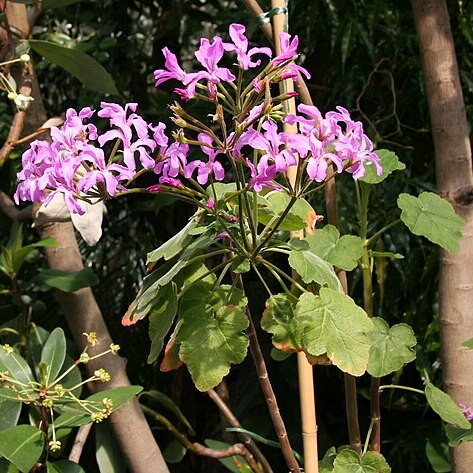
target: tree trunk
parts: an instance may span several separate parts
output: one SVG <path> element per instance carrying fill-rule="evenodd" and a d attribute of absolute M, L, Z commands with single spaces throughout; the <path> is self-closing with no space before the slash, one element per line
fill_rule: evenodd
<path fill-rule="evenodd" d="M 440 282 L 439 289 L 440 307 L 441 349 L 444 384 L 447 391 L 458 404 L 473 405 L 473 351 L 461 346 L 463 342 L 473 337 L 473 315 L 471 308 L 473 301 L 473 179 L 470 142 L 464 104 L 447 7 L 445 0 L 412 0 L 414 14 L 422 58 L 435 148 L 437 185 L 440 194 L 449 200 L 457 213 L 466 220 L 459 251 L 456 255 L 441 250 L 440 259 Z M 452 471 L 456 473 L 471 473 L 473 463 L 473 441 L 462 445 L 452 450 Z"/>
<path fill-rule="evenodd" d="M 124 406 L 116 413 L 112 414 L 110 422 L 121 451 L 132 473 L 169 473 L 167 466 L 136 398 Z M 96 332 L 100 344 L 88 350 L 91 355 L 105 351 L 112 342 L 107 328 L 93 294 L 89 287 L 72 293 L 57 291 L 57 297 L 75 341 L 80 350 L 84 347 L 86 342 L 83 332 Z M 50 267 L 55 270 L 76 271 L 83 269 L 83 265 L 72 223 L 55 223 L 44 225 L 38 229 L 43 238 L 52 237 L 59 243 L 58 247 L 48 248 L 46 254 Z M 101 390 L 130 385 L 126 372 L 124 359 L 119 356 L 106 355 L 87 364 L 86 369 L 90 376 L 99 367 L 106 369 L 111 375 L 111 383 L 95 383 L 94 388 Z M 27 87 L 35 98 L 19 128 L 33 130 L 42 125 L 46 119 L 46 115 L 32 67 L 27 78 L 28 82 Z M 26 8 L 24 4 L 8 2 L 6 9 L 7 19 L 12 31 L 25 40 L 30 35 Z"/>

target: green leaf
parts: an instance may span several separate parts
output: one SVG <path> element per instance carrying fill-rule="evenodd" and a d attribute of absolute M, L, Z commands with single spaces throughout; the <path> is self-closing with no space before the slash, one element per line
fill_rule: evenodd
<path fill-rule="evenodd" d="M 276 222 L 276 218 L 282 215 L 291 201 L 291 197 L 284 192 L 276 191 L 272 191 L 265 195 L 269 207 L 263 207 L 258 210 L 258 220 L 265 225 L 269 224 L 272 219 L 274 219 L 271 228 L 273 228 Z M 305 200 L 300 198 L 293 205 L 285 217 L 278 229 L 285 231 L 294 231 L 302 229 L 308 226 L 311 214 L 315 212 L 309 203 Z"/>
<path fill-rule="evenodd" d="M 377 184 L 383 181 L 393 172 L 397 170 L 404 170 L 406 166 L 402 163 L 394 152 L 385 149 L 381 149 L 374 152 L 378 155 L 380 164 L 383 170 L 381 176 L 377 175 L 375 166 L 371 165 L 365 166 L 365 174 L 360 180 L 367 183 L 372 184 Z"/>
<path fill-rule="evenodd" d="M 198 284 L 187 292 L 182 305 L 182 319 L 183 323 L 177 335 L 176 342 L 180 344 L 179 357 L 187 366 L 197 388 L 201 391 L 206 391 L 216 386 L 228 374 L 231 364 L 242 362 L 246 355 L 248 344 L 248 339 L 244 332 L 248 325 L 248 321 L 244 309 L 247 303 L 247 299 L 240 290 L 226 285 L 217 287 L 210 296 L 202 297 L 202 286 Z"/>
<path fill-rule="evenodd" d="M 433 384 L 427 381 L 425 389 L 426 398 L 431 408 L 447 423 L 456 425 L 462 428 L 466 429 L 470 428 L 470 423 L 464 416 L 461 410 L 449 395 L 433 385 Z"/>
<path fill-rule="evenodd" d="M 47 462 L 48 473 L 85 473 L 85 470 L 81 466 L 76 463 L 72 462 L 68 460 L 61 460 L 53 463 Z M 114 470 L 107 470 L 110 471 L 116 471 Z"/>
<path fill-rule="evenodd" d="M 451 467 L 449 458 L 448 447 L 446 444 L 433 444 L 430 439 L 427 439 L 425 450 L 426 456 L 433 469 L 436 473 L 447 473 L 451 471 Z"/>
<path fill-rule="evenodd" d="M 10 373 L 10 377 L 27 385 L 35 381 L 32 371 L 28 364 L 18 353 L 15 348 L 11 354 L 8 350 L 0 348 L 0 371 L 7 371 Z"/>
<path fill-rule="evenodd" d="M 49 385 L 50 382 L 54 381 L 60 372 L 65 360 L 66 352 L 66 341 L 64 333 L 61 328 L 55 328 L 48 338 L 43 348 L 41 355 L 41 363 L 45 363 L 48 367 L 46 380 L 44 380 L 44 384 Z"/>
<path fill-rule="evenodd" d="M 171 238 L 164 243 L 158 248 L 152 251 L 147 254 L 147 264 L 152 263 L 157 261 L 162 258 L 168 260 L 180 253 L 188 244 L 191 239 L 190 231 L 197 227 L 196 221 L 193 218 L 184 228 Z"/>
<path fill-rule="evenodd" d="M 360 458 L 356 452 L 348 449 L 344 449 L 339 453 L 335 459 L 333 473 L 390 473 L 391 469 L 383 456 L 379 453 L 372 451 L 367 452 Z"/>
<path fill-rule="evenodd" d="M 85 268 L 77 272 L 69 272 L 50 269 L 41 269 L 39 273 L 35 278 L 35 280 L 50 287 L 58 289 L 67 292 L 74 292 L 80 289 L 96 285 L 99 281 L 97 276 L 91 268 Z"/>
<path fill-rule="evenodd" d="M 113 412 L 117 411 L 117 410 L 136 396 L 143 388 L 140 386 L 131 386 L 119 387 L 99 392 L 92 395 L 87 398 L 86 401 L 93 403 L 98 407 L 102 407 L 102 401 L 104 398 L 111 399 L 113 403 Z M 77 427 L 91 422 L 90 412 L 88 412 L 78 407 L 67 406 L 63 408 L 63 412 L 55 421 L 55 428 L 73 427 Z"/>
<path fill-rule="evenodd" d="M 10 462 L 8 460 L 4 458 L 0 458 L 0 473 L 19 473 L 20 471 L 17 466 Z"/>
<path fill-rule="evenodd" d="M 155 302 L 155 307 L 151 312 L 149 316 L 150 323 L 149 326 L 149 336 L 151 340 L 151 344 L 150 351 L 147 362 L 151 363 L 155 361 L 161 352 L 164 344 L 164 339 L 171 327 L 176 316 L 178 307 L 177 288 L 176 283 L 172 282 L 159 290 L 157 298 Z"/>
<path fill-rule="evenodd" d="M 456 427 L 452 425 L 445 425 L 445 431 L 450 444 L 447 444 L 451 447 L 455 447 L 461 444 L 462 442 L 473 441 L 473 426 L 470 420 L 470 427 L 467 429 L 463 429 Z"/>
<path fill-rule="evenodd" d="M 473 338 L 470 339 L 462 343 L 462 346 L 467 347 L 465 348 L 473 349 Z"/>
<path fill-rule="evenodd" d="M 273 334 L 272 340 L 274 347 L 285 352 L 289 351 L 301 351 L 301 341 L 300 337 L 301 333 L 297 333 L 298 324 L 295 318 L 295 312 L 296 306 L 293 299 L 286 294 L 278 294 L 269 298 L 266 303 L 266 307 L 263 313 L 261 321 L 261 327 L 267 332 Z"/>
<path fill-rule="evenodd" d="M 319 461 L 319 473 L 332 473 L 333 469 L 333 464 L 335 459 L 337 455 L 337 452 L 335 447 L 330 447 L 326 452 L 322 460 Z"/>
<path fill-rule="evenodd" d="M 13 427 L 17 424 L 20 414 L 22 407 L 22 403 L 5 399 L 0 399 L 0 431 L 8 428 Z"/>
<path fill-rule="evenodd" d="M 386 322 L 381 318 L 376 317 L 371 319 L 374 324 L 374 329 L 371 333 L 372 347 L 370 353 L 367 371 L 374 377 L 381 377 L 398 370 L 405 364 L 414 360 L 416 356 L 415 351 L 416 339 L 412 328 L 406 324 L 397 324 L 390 328 Z"/>
<path fill-rule="evenodd" d="M 268 446 L 277 448 L 281 449 L 280 443 L 277 441 L 270 440 L 256 433 L 243 428 L 237 427 L 227 427 L 224 431 L 231 432 L 235 432 L 242 433 L 248 436 L 254 440 Z M 292 451 L 297 460 L 301 463 L 303 463 L 301 455 L 293 449 Z"/>
<path fill-rule="evenodd" d="M 322 286 L 326 286 L 332 289 L 341 291 L 342 289 L 340 282 L 332 266 L 311 250 L 291 250 L 288 261 L 291 267 L 298 273 L 305 283 L 315 282 Z"/>
<path fill-rule="evenodd" d="M 337 228 L 332 225 L 326 225 L 324 228 L 315 230 L 314 235 L 304 238 L 309 244 L 312 251 L 324 260 L 329 263 L 344 270 L 349 271 L 353 270 L 357 266 L 358 260 L 362 257 L 363 249 L 363 241 L 358 237 L 350 235 L 345 235 L 341 237 Z"/>
<path fill-rule="evenodd" d="M 321 288 L 320 295 L 316 296 L 307 292 L 300 296 L 296 309 L 296 315 L 300 328 L 302 345 L 310 355 L 318 356 L 326 353 L 330 360 L 344 372 L 357 376 L 361 375 L 366 371 L 371 346 L 370 333 L 373 329 L 373 323 L 364 311 L 348 296 L 328 288 Z"/>
<path fill-rule="evenodd" d="M 39 40 L 27 40 L 32 49 L 49 61 L 61 67 L 77 78 L 84 85 L 96 91 L 116 95 L 120 95 L 112 78 L 102 65 L 90 56 L 83 52 L 75 49 L 70 49 L 50 42 Z"/>
<path fill-rule="evenodd" d="M 173 464 L 178 463 L 183 459 L 187 451 L 185 447 L 181 443 L 176 440 L 172 440 L 166 447 L 163 452 L 163 456 L 167 463 Z"/>
<path fill-rule="evenodd" d="M 159 391 L 155 390 L 149 390 L 141 393 L 139 397 L 140 399 L 144 397 L 148 398 L 157 402 L 162 406 L 167 409 L 174 413 L 180 422 L 186 427 L 188 431 L 191 436 L 195 436 L 196 434 L 194 430 L 189 421 L 182 412 L 178 405 L 169 397 L 163 393 Z"/>
<path fill-rule="evenodd" d="M 232 264 L 232 269 L 231 267 L 232 272 L 239 274 L 240 273 L 245 273 L 250 271 L 251 265 L 250 267 L 250 262 L 248 259 L 241 257 L 242 258 L 237 258 Z"/>
<path fill-rule="evenodd" d="M 398 206 L 402 209 L 401 219 L 414 234 L 423 236 L 450 252 L 454 253 L 459 250 L 459 243 L 462 236 L 461 230 L 464 225 L 464 220 L 456 214 L 452 206 L 448 201 L 433 193 L 429 192 L 422 192 L 418 198 L 408 194 L 400 194 L 398 201 Z"/>
<path fill-rule="evenodd" d="M 56 8 L 60 8 L 74 4 L 79 2 L 83 0 L 43 0 L 42 3 L 42 8 L 43 10 Z"/>
<path fill-rule="evenodd" d="M 20 425 L 15 427 L 10 428 L 0 431 L 0 455 L 6 458 L 18 467 L 22 473 L 29 473 L 31 469 L 40 457 L 43 450 L 44 438 L 44 434 L 39 430 L 29 425 Z"/>
<path fill-rule="evenodd" d="M 39 247 L 55 247 L 59 244 L 52 238 L 47 238 L 40 241 L 20 248 L 12 252 L 12 261 L 13 269 L 16 275 L 18 273 L 26 258 L 32 251 Z"/>
<path fill-rule="evenodd" d="M 115 439 L 112 434 L 110 424 L 106 423 L 102 423 L 95 425 L 94 430 L 95 434 L 96 450 L 95 454 L 97 463 L 99 467 L 100 473 L 125 473 L 127 469 L 126 462 L 123 458 L 121 451 Z"/>

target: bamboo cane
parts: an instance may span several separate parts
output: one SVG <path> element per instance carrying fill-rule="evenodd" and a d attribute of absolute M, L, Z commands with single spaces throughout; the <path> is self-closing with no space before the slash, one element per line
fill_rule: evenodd
<path fill-rule="evenodd" d="M 318 459 L 317 430 L 314 387 L 313 369 L 303 352 L 297 353 L 299 384 L 299 390 L 301 414 L 304 460 L 304 469 L 305 473 L 318 473 Z M 279 39 L 280 33 L 284 31 L 285 19 L 285 14 L 281 13 L 273 16 L 273 32 L 276 54 L 280 54 L 281 52 Z M 293 166 L 288 169 L 287 174 L 292 186 L 295 183 L 297 166 Z M 287 107 L 287 111 L 292 114 L 296 114 L 296 108 L 295 99 L 292 98 L 286 101 Z M 283 82 L 284 92 L 290 92 L 294 91 L 294 84 L 292 79 L 288 79 Z M 271 0 L 271 4 L 272 8 L 285 8 L 286 4 L 285 0 Z M 298 129 L 296 124 L 292 125 L 284 123 L 284 131 L 287 133 L 297 133 Z M 301 237 L 303 232 L 293 232 L 292 237 Z"/>

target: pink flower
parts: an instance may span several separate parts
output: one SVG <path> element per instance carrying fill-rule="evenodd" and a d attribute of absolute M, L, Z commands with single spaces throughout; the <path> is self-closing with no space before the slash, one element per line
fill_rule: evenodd
<path fill-rule="evenodd" d="M 286 62 L 296 57 L 297 55 L 297 49 L 299 44 L 299 40 L 296 34 L 291 41 L 291 37 L 288 33 L 282 32 L 280 34 L 280 45 L 281 53 L 271 61 L 273 67 L 277 67 Z M 311 77 L 309 72 L 304 68 L 292 62 L 285 66 L 284 71 L 281 78 L 283 79 L 292 78 L 297 80 L 299 72 L 304 75 L 309 79 Z"/>
<path fill-rule="evenodd" d="M 252 57 L 256 54 L 264 54 L 271 58 L 272 57 L 272 53 L 271 49 L 265 47 L 261 48 L 251 48 L 248 52 L 248 40 L 244 34 L 246 29 L 242 24 L 232 24 L 229 28 L 229 34 L 233 42 L 234 43 L 222 43 L 226 51 L 235 51 L 237 54 L 237 58 L 239 67 L 245 70 L 259 66 L 262 60 L 252 61 Z"/>
<path fill-rule="evenodd" d="M 227 82 L 233 82 L 237 78 L 232 74 L 228 68 L 219 67 L 218 63 L 222 58 L 225 51 L 222 40 L 219 36 L 215 36 L 212 43 L 207 39 L 202 37 L 199 48 L 195 53 L 197 60 L 205 67 L 206 71 L 198 72 L 193 80 L 196 82 L 202 79 L 207 79 L 208 85 L 209 97 L 212 99 L 216 97 L 217 91 L 216 84 L 222 81 Z"/>
<path fill-rule="evenodd" d="M 197 180 L 201 185 L 205 185 L 208 181 L 210 175 L 213 174 L 217 181 L 222 181 L 225 176 L 223 166 L 219 162 L 215 160 L 217 155 L 222 153 L 222 151 L 214 149 L 213 144 L 213 140 L 207 135 L 203 133 L 199 133 L 198 138 L 199 141 L 208 145 L 209 146 L 201 146 L 202 152 L 208 156 L 208 161 L 204 162 L 200 160 L 195 160 L 188 163 L 184 170 L 184 177 L 188 178 L 192 176 L 193 172 L 198 168 Z"/>

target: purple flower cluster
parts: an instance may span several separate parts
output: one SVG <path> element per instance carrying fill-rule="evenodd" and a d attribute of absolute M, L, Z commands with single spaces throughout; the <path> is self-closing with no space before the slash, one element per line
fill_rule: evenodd
<path fill-rule="evenodd" d="M 253 56 L 260 55 L 272 58 L 272 51 L 265 47 L 248 49 L 248 40 L 245 35 L 245 26 L 238 24 L 232 24 L 229 28 L 229 35 L 232 41 L 231 43 L 224 42 L 220 36 L 214 36 L 212 43 L 206 38 L 201 39 L 199 48 L 195 53 L 197 60 L 204 69 L 198 72 L 186 73 L 180 66 L 175 55 L 166 46 L 162 51 L 165 58 L 165 69 L 158 69 L 153 73 L 157 86 L 173 78 L 178 81 L 184 86 L 173 90 L 180 95 L 183 100 L 188 100 L 194 97 L 197 85 L 202 80 L 207 81 L 208 98 L 215 99 L 217 92 L 217 84 L 221 82 L 234 82 L 237 78 L 229 69 L 218 65 L 226 51 L 236 52 L 238 67 L 242 70 L 247 70 L 261 66 L 261 59 L 253 60 Z M 276 68 L 286 63 L 281 72 L 280 79 L 292 78 L 297 80 L 299 71 L 310 78 L 308 71 L 290 61 L 297 56 L 298 39 L 297 35 L 291 40 L 287 33 L 282 33 L 280 38 L 281 54 L 270 61 L 271 67 Z M 258 93 L 262 91 L 262 84 L 256 78 L 254 82 L 255 89 Z"/>
<path fill-rule="evenodd" d="M 51 142 L 43 140 L 35 140 L 22 157 L 22 170 L 17 176 L 20 182 L 14 197 L 17 203 L 21 200 L 49 203 L 58 192 L 64 194 L 66 204 L 72 213 L 84 214 L 84 210 L 79 201 L 84 197 L 106 199 L 125 189 L 125 184 L 134 177 L 137 171 L 137 158 L 142 168 L 162 172 L 163 181 L 178 175 L 180 165 L 173 162 L 180 157 L 185 161 L 189 146 L 174 142 L 168 147 L 168 138 L 163 134 L 164 125 L 152 126 L 136 113 L 137 104 L 129 103 L 124 108 L 116 104 L 103 102 L 97 116 L 103 118 L 108 118 L 111 129 L 99 135 L 95 125 L 83 121 L 91 118 L 95 112 L 87 106 L 78 113 L 70 108 L 66 113 L 66 120 L 60 128 L 51 127 Z M 119 163 L 111 159 L 106 161 L 103 148 L 108 142 L 119 143 L 115 156 L 120 156 Z M 158 159 L 164 159 L 165 165 L 156 164 L 156 159 L 150 156 L 158 147 Z"/>
<path fill-rule="evenodd" d="M 284 115 L 276 104 L 259 95 L 263 87 L 289 77 L 297 78 L 300 73 L 308 76 L 307 71 L 292 62 L 297 55 L 298 38 L 282 33 L 280 39 L 280 55 L 272 59 L 262 72 L 248 81 L 249 87 L 253 86 L 248 104 L 238 111 L 235 130 L 221 139 L 207 126 L 186 114 L 180 106 L 173 107 L 176 123 L 184 127 L 172 141 L 166 134 L 166 124 L 149 124 L 136 112 L 138 104 L 130 103 L 124 106 L 103 102 L 98 113 L 87 107 L 78 113 L 72 109 L 67 110 L 65 123 L 59 128 L 51 128 L 51 141 L 34 141 L 22 157 L 23 170 L 18 174 L 20 183 L 15 194 L 16 203 L 20 200 L 49 203 L 58 192 L 64 194 L 67 206 L 72 213 L 84 214 L 81 200 L 105 200 L 126 189 L 126 185 L 142 170 L 150 170 L 158 176 L 158 184 L 150 187 L 151 191 L 182 187 L 182 179 L 195 179 L 202 186 L 211 181 L 222 181 L 226 178 L 223 159 L 235 161 L 246 168 L 248 187 L 259 193 L 264 187 L 278 189 L 277 178 L 300 160 L 307 180 L 322 182 L 326 179 L 328 166 L 332 163 L 339 173 L 346 169 L 357 179 L 364 175 L 366 164 L 374 165 L 378 174 L 382 172 L 377 155 L 373 151 L 373 144 L 363 132 L 362 124 L 352 120 L 348 111 L 341 107 L 324 115 L 314 106 L 299 105 L 297 115 Z M 269 48 L 249 48 L 244 25 L 232 24 L 228 33 L 232 42 L 225 42 L 217 35 L 211 41 L 203 38 L 195 55 L 203 70 L 187 74 L 179 65 L 175 55 L 164 47 L 165 68 L 155 71 L 156 86 L 170 79 L 179 80 L 184 88 L 174 89 L 185 101 L 195 96 L 197 87 L 207 91 L 210 99 L 218 102 L 219 83 L 236 81 L 236 77 L 228 68 L 218 65 L 226 51 L 236 54 L 239 75 L 262 64 L 255 56 L 273 57 Z M 109 129 L 99 135 L 96 125 L 87 122 L 94 116 L 108 120 Z M 280 132 L 280 121 L 298 125 L 299 132 L 295 134 Z M 198 149 L 199 159 L 189 160 L 189 143 Z M 189 139 L 184 133 L 187 127 L 197 136 Z M 113 151 L 112 156 L 105 158 L 104 148 Z M 191 119 L 193 125 L 189 126 L 186 119 Z"/>

